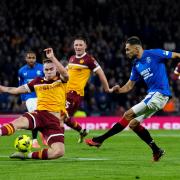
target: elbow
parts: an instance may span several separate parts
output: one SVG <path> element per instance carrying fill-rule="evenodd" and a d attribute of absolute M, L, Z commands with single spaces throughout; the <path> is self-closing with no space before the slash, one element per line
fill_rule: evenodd
<path fill-rule="evenodd" d="M 109 89 L 105 89 L 103 90 L 107 93 L 109 93 Z"/>
<path fill-rule="evenodd" d="M 63 76 L 63 79 L 66 83 L 69 79 L 69 76 L 66 72 Z"/>
<path fill-rule="evenodd" d="M 66 83 L 69 79 L 69 76 L 67 75 L 65 78 Z"/>

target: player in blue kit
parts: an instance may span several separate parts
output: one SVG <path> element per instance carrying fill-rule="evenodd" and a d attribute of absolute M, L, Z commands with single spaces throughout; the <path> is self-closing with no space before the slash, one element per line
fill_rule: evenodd
<path fill-rule="evenodd" d="M 34 78 L 38 77 L 42 77 L 44 76 L 43 69 L 43 65 L 39 63 L 36 62 L 36 55 L 34 52 L 30 51 L 25 54 L 25 59 L 27 64 L 20 68 L 18 72 L 19 84 L 19 86 L 26 84 L 33 80 Z M 33 93 L 23 94 L 22 93 L 21 97 L 22 102 L 25 102 L 28 112 L 34 112 L 32 111 L 36 110 L 37 104 L 37 99 L 36 94 L 35 92 L 31 92 Z M 40 148 L 40 145 L 38 144 L 37 137 L 37 130 L 32 130 L 32 134 L 33 142 L 32 146 L 35 148 Z"/>
<path fill-rule="evenodd" d="M 113 90 L 118 93 L 126 93 L 133 89 L 135 83 L 141 79 L 145 79 L 144 80 L 148 88 L 147 95 L 141 102 L 134 106 L 124 113 L 122 119 L 118 122 L 108 131 L 102 135 L 91 139 L 86 139 L 85 141 L 89 146 L 93 146 L 100 147 L 105 140 L 110 137 L 120 132 L 128 125 L 143 141 L 149 145 L 153 152 L 153 161 L 157 161 L 164 155 L 165 151 L 158 147 L 151 136 L 147 129 L 144 128 L 140 123 L 145 119 L 151 116 L 155 113 L 163 108 L 166 104 L 171 94 L 168 81 L 165 65 L 164 63 L 165 59 L 169 59 L 180 58 L 180 53 L 172 52 L 159 49 L 144 50 L 142 46 L 141 40 L 135 36 L 131 36 L 126 42 L 125 46 L 126 54 L 129 59 L 133 60 L 133 64 L 131 73 L 130 78 L 124 86 L 120 87 L 117 85 L 113 87 Z"/>

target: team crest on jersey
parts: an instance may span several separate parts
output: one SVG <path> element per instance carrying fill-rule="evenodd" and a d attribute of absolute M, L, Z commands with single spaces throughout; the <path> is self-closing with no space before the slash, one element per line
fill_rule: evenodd
<path fill-rule="evenodd" d="M 27 76 L 27 72 L 26 72 L 22 74 L 25 76 Z"/>
<path fill-rule="evenodd" d="M 41 75 L 41 71 L 39 70 L 37 70 L 36 74 L 39 75 Z"/>
<path fill-rule="evenodd" d="M 147 57 L 146 60 L 147 63 L 150 63 L 151 62 L 151 58 L 149 57 Z"/>
<path fill-rule="evenodd" d="M 82 59 L 78 62 L 81 64 L 85 63 L 84 62 L 84 60 Z"/>

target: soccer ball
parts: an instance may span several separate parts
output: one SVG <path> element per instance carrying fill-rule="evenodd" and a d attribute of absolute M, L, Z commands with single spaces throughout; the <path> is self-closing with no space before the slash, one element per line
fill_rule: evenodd
<path fill-rule="evenodd" d="M 15 140 L 14 145 L 15 149 L 19 151 L 20 152 L 27 152 L 31 151 L 32 145 L 32 140 L 29 136 L 25 135 L 22 135 L 18 136 Z"/>

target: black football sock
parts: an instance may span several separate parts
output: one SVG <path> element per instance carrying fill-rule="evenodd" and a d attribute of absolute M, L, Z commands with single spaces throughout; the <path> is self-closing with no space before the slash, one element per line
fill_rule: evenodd
<path fill-rule="evenodd" d="M 133 130 L 143 141 L 149 145 L 153 152 L 155 152 L 159 150 L 159 148 L 154 141 L 151 136 L 148 130 L 143 127 L 142 125 L 139 125 L 134 129 Z"/>
<path fill-rule="evenodd" d="M 128 125 L 129 121 L 128 121 L 124 118 L 122 119 L 118 122 L 108 131 L 104 134 L 100 136 L 96 137 L 95 136 L 92 140 L 96 142 L 101 143 L 108 138 L 120 132 Z"/>
<path fill-rule="evenodd" d="M 37 139 L 38 130 L 34 129 L 33 131 L 32 129 L 32 139 Z"/>

